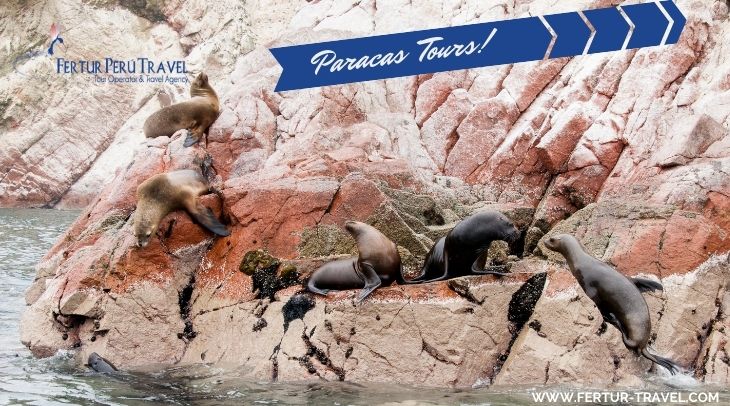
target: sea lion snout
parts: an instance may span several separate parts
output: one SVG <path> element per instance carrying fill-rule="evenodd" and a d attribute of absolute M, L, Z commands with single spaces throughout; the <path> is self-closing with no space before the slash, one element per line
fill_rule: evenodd
<path fill-rule="evenodd" d="M 509 244 L 513 244 L 515 242 L 520 238 L 521 234 L 521 233 L 517 227 L 513 225 L 509 235 L 507 236 L 507 240 L 506 240 Z"/>
<path fill-rule="evenodd" d="M 545 240 L 544 243 L 547 248 L 553 251 L 560 252 L 562 252 L 561 249 L 563 241 L 564 240 L 566 235 L 562 234 L 554 236 L 553 236 Z"/>
<path fill-rule="evenodd" d="M 135 234 L 136 246 L 139 248 L 143 248 L 147 246 L 149 244 L 151 236 L 151 231 L 144 231 L 138 230 Z"/>

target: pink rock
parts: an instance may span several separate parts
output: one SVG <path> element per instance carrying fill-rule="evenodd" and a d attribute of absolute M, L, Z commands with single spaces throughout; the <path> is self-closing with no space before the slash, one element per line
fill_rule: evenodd
<path fill-rule="evenodd" d="M 424 144 L 434 162 L 438 165 L 439 169 L 443 170 L 448 156 L 458 139 L 457 128 L 464 118 L 473 107 L 473 103 L 470 99 L 467 92 L 462 89 L 458 89 L 452 92 L 448 97 L 428 119 L 422 125 L 421 132 Z"/>
<path fill-rule="evenodd" d="M 661 147 L 656 155 L 657 166 L 664 168 L 686 164 L 691 160 L 699 157 L 714 143 L 719 140 L 727 138 L 730 133 L 730 131 L 707 115 L 696 115 L 689 118 L 681 118 L 676 124 L 672 126 L 671 136 L 664 139 Z"/>
<path fill-rule="evenodd" d="M 477 104 L 462 121 L 457 130 L 458 138 L 450 152 L 445 167 L 445 173 L 452 176 L 466 178 L 473 173 L 475 169 L 486 163 L 496 149 L 503 141 L 507 133 L 519 115 L 519 111 L 513 100 L 507 92 L 503 91 L 498 96 Z M 481 145 L 475 149 L 474 145 Z"/>
<path fill-rule="evenodd" d="M 561 116 L 557 117 L 556 121 L 549 132 L 542 137 L 536 148 L 542 161 L 550 172 L 555 173 L 563 170 L 578 141 L 591 124 L 593 119 L 585 112 L 586 106 L 582 104 L 572 104 L 568 108 Z"/>

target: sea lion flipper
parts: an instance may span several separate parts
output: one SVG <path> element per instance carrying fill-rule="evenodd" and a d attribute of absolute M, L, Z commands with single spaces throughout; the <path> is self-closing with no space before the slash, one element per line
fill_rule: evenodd
<path fill-rule="evenodd" d="M 616 317 L 613 313 L 607 312 L 602 309 L 599 306 L 599 311 L 600 311 L 603 317 L 604 321 L 612 325 L 617 328 L 622 335 L 624 335 L 624 332 L 622 327 L 620 323 Z"/>
<path fill-rule="evenodd" d="M 639 290 L 642 293 L 646 292 L 663 291 L 663 286 L 658 282 L 651 280 L 642 278 L 638 278 L 630 278 L 631 280 Z"/>
<path fill-rule="evenodd" d="M 330 289 L 321 289 L 316 286 L 315 281 L 311 276 L 307 284 L 307 289 L 313 293 L 322 295 L 326 296 L 330 291 Z"/>
<path fill-rule="evenodd" d="M 488 249 L 484 249 L 477 257 L 473 263 L 470 270 L 472 274 L 483 274 L 484 270 L 487 260 L 488 253 Z"/>
<path fill-rule="evenodd" d="M 210 231 L 220 236 L 229 236 L 230 232 L 214 215 L 210 208 L 206 207 L 199 203 L 196 206 L 195 211 L 190 211 L 190 213 L 194 218 L 200 224 Z"/>
<path fill-rule="evenodd" d="M 186 138 L 184 142 L 184 147 L 189 147 L 199 142 L 201 138 L 196 138 L 194 135 L 192 131 L 188 130 Z"/>
<path fill-rule="evenodd" d="M 358 297 L 356 302 L 359 303 L 361 302 L 376 289 L 380 286 L 382 282 L 380 278 L 372 265 L 368 262 L 360 261 L 355 268 L 356 272 L 364 279 L 365 283 L 365 287 L 361 291 Z"/>
<path fill-rule="evenodd" d="M 471 267 L 471 273 L 475 275 L 491 275 L 504 276 L 508 275 L 507 271 L 509 266 L 503 265 L 485 266 L 487 261 L 488 251 L 486 248 L 477 258 L 474 262 Z"/>
<path fill-rule="evenodd" d="M 645 347 L 639 352 L 642 356 L 657 364 L 662 366 L 668 370 L 674 376 L 677 372 L 681 372 L 680 366 L 670 359 L 653 354 Z"/>

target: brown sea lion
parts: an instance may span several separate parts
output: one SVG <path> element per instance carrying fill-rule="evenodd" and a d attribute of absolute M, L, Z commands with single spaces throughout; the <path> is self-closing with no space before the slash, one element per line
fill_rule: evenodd
<path fill-rule="evenodd" d="M 314 293 L 325 295 L 331 290 L 363 289 L 357 297 L 358 304 L 380 286 L 388 286 L 394 282 L 403 284 L 404 280 L 401 272 L 401 259 L 395 244 L 378 230 L 371 226 L 362 222 L 348 221 L 345 225 L 346 230 L 356 239 L 359 255 L 360 256 L 332 261 L 317 269 L 310 277 L 307 286 L 310 291 Z"/>
<path fill-rule="evenodd" d="M 194 170 L 179 170 L 152 176 L 140 184 L 137 189 L 137 206 L 134 216 L 134 232 L 139 247 L 145 247 L 149 242 L 151 235 L 157 231 L 160 222 L 170 212 L 182 209 L 186 210 L 194 220 L 210 231 L 220 236 L 227 236 L 231 233 L 219 222 L 210 209 L 202 205 L 198 200 L 198 196 L 212 192 L 209 186 L 200 173 Z"/>
<path fill-rule="evenodd" d="M 406 283 L 420 283 L 444 280 L 469 275 L 507 275 L 504 273 L 485 268 L 488 250 L 493 240 L 502 240 L 511 243 L 519 238 L 520 232 L 506 216 L 497 211 L 487 210 L 468 217 L 460 222 L 443 238 L 434 245 L 425 260 L 421 275 Z M 503 269 L 503 267 L 495 267 L 495 269 Z"/>
<path fill-rule="evenodd" d="M 548 249 L 558 252 L 564 256 L 572 273 L 585 293 L 597 306 L 605 321 L 615 326 L 621 332 L 624 344 L 627 348 L 664 367 L 674 374 L 680 369 L 676 363 L 669 359 L 658 356 L 649 352 L 647 346 L 651 333 L 651 323 L 649 311 L 647 304 L 641 293 L 646 291 L 663 290 L 662 285 L 657 282 L 640 278 L 629 278 L 620 273 L 612 267 L 591 256 L 576 238 L 568 234 L 561 234 L 546 239 L 544 243 Z"/>
<path fill-rule="evenodd" d="M 198 142 L 217 118 L 220 112 L 219 100 L 216 93 L 210 85 L 206 74 L 202 72 L 192 82 L 190 88 L 191 99 L 162 108 L 148 117 L 144 124 L 144 130 L 146 138 L 154 138 L 164 136 L 170 137 L 179 130 L 187 129 L 187 136 L 183 146 L 188 147 Z"/>

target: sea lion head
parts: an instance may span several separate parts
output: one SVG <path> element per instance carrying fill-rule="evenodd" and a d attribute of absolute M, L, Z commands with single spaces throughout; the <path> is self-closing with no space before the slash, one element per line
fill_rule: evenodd
<path fill-rule="evenodd" d="M 214 95 L 215 94 L 213 90 L 208 81 L 208 75 L 204 72 L 200 72 L 191 84 L 190 89 L 190 93 L 191 97 L 200 96 L 208 96 L 212 91 Z"/>
<path fill-rule="evenodd" d="M 355 236 L 363 230 L 364 228 L 369 227 L 367 224 L 360 222 L 351 220 L 347 220 L 345 224 L 345 228 L 351 235 Z"/>
<path fill-rule="evenodd" d="M 563 254 L 566 252 L 568 245 L 575 243 L 578 244 L 576 238 L 569 234 L 557 234 L 559 235 L 552 236 L 543 241 L 547 248 L 553 251 Z"/>
<path fill-rule="evenodd" d="M 95 352 L 92 352 L 88 358 L 87 365 L 97 372 L 112 372 L 118 370 L 115 366 L 106 360 Z"/>
<path fill-rule="evenodd" d="M 103 358 L 96 353 L 97 352 L 92 352 L 89 356 L 88 358 L 88 362 L 87 362 L 89 366 L 96 370 L 96 368 L 94 368 L 99 366 L 102 359 Z"/>
<path fill-rule="evenodd" d="M 488 224 L 488 226 L 482 229 L 487 231 L 489 235 L 484 236 L 485 239 L 492 240 L 500 240 L 508 242 L 510 244 L 514 243 L 520 236 L 520 232 L 510 219 L 501 212 L 489 210 L 477 215 L 481 217 L 480 222 L 483 221 L 485 222 L 480 224 Z"/>
<path fill-rule="evenodd" d="M 138 207 L 135 213 L 134 226 L 133 224 L 134 234 L 137 241 L 136 243 L 138 247 L 143 248 L 147 246 L 153 233 L 155 233 L 159 225 L 159 220 L 149 210 L 145 210 L 144 207 Z"/>

